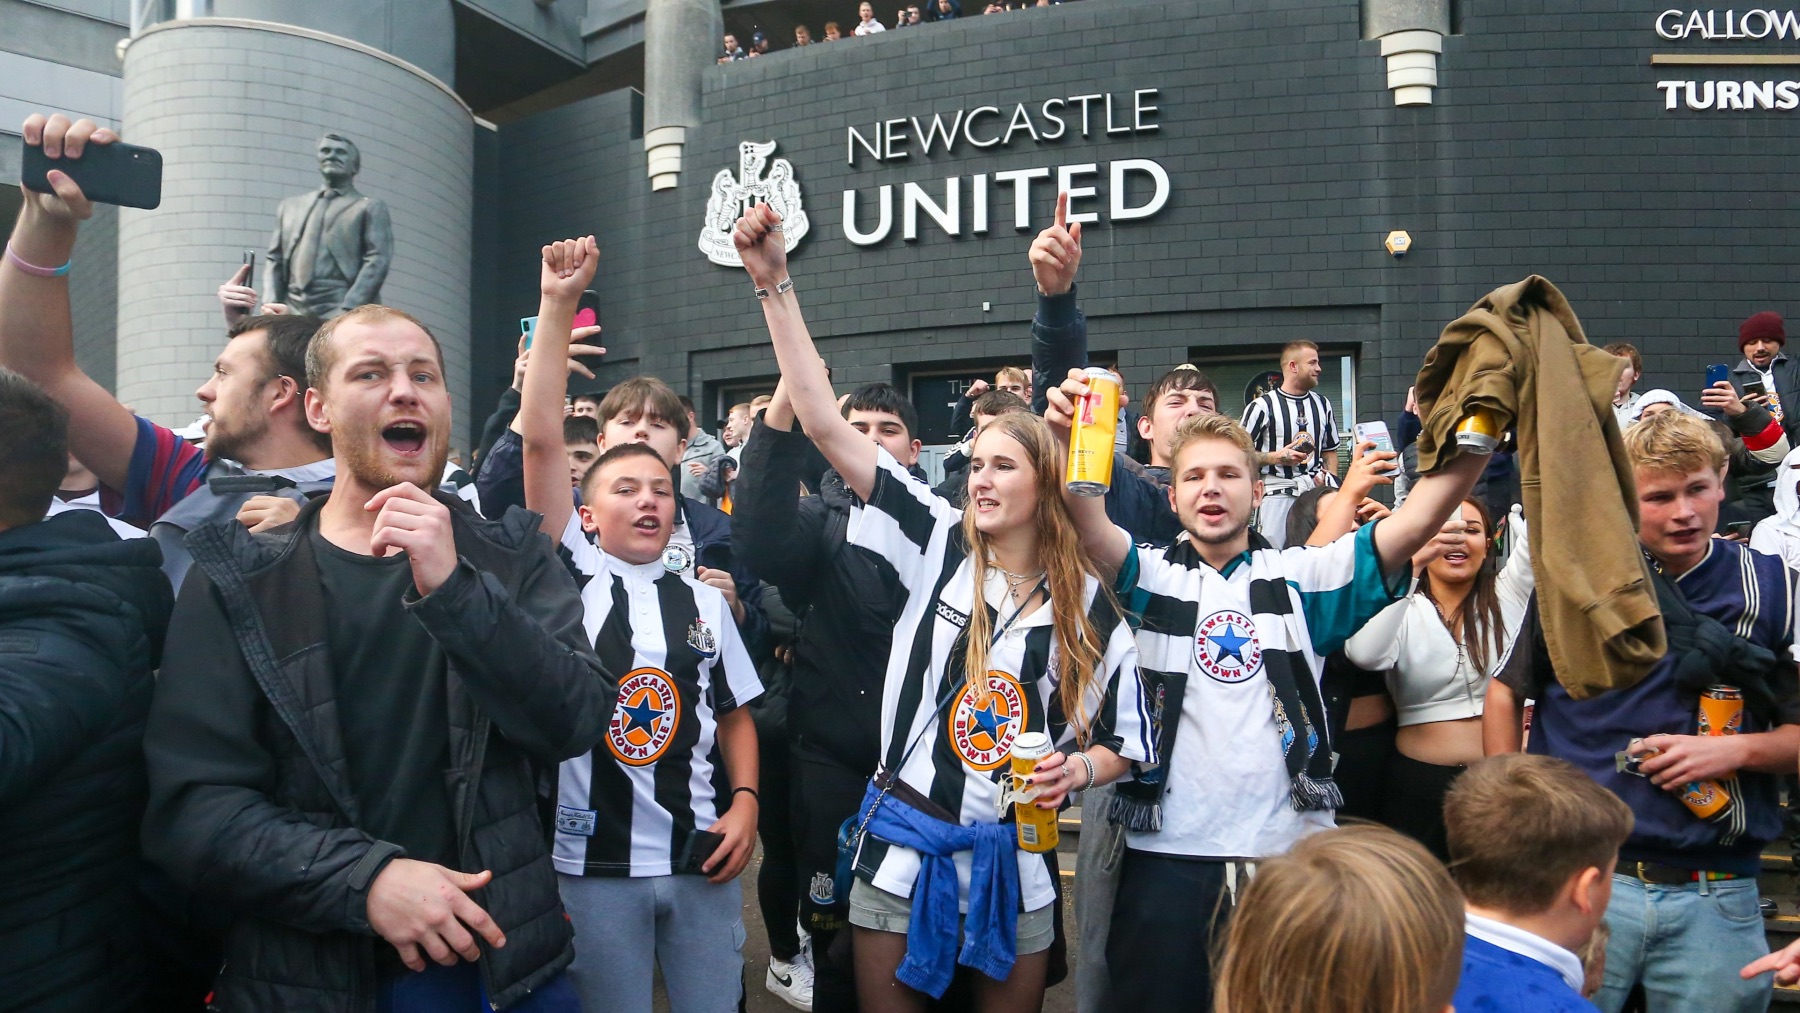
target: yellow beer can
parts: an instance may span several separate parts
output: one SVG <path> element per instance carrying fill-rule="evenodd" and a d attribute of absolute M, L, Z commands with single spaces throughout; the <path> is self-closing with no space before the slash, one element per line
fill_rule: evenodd
<path fill-rule="evenodd" d="M 1105 495 L 1109 489 L 1119 414 L 1121 386 L 1117 376 L 1105 368 L 1089 367 L 1085 371 L 1090 392 L 1080 398 L 1071 428 L 1066 483 L 1068 490 L 1079 495 L 1094 497 Z"/>
<path fill-rule="evenodd" d="M 1034 802 L 1017 801 L 1015 807 L 1019 846 L 1026 851 L 1040 853 L 1053 850 L 1059 842 L 1058 810 L 1038 808 Z M 1053 752 L 1048 736 L 1041 732 L 1023 732 L 1016 737 L 1010 751 L 1011 773 L 1014 791 L 1026 790 L 1025 779 L 1033 773 L 1038 763 Z"/>

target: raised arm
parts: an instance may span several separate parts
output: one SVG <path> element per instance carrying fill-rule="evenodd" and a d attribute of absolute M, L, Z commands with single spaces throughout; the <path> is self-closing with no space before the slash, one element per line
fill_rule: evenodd
<path fill-rule="evenodd" d="M 1436 471 L 1423 477 L 1414 485 L 1405 502 L 1381 523 L 1375 533 L 1376 546 L 1384 573 L 1397 573 L 1410 566 L 1413 555 L 1441 530 L 1443 524 L 1468 495 L 1489 460 L 1489 455 L 1472 452 L 1465 449 Z"/>
<path fill-rule="evenodd" d="M 544 517 L 540 528 L 554 540 L 561 537 L 573 509 L 562 431 L 568 372 L 564 365 L 568 358 L 572 325 L 582 290 L 592 285 L 599 257 L 595 238 L 591 236 L 558 242 L 543 247 L 540 280 L 541 300 L 531 357 L 525 371 L 520 410 L 514 424 L 522 438 L 526 506 Z"/>
<path fill-rule="evenodd" d="M 125 491 L 138 426 L 131 412 L 81 370 L 75 360 L 68 277 L 34 269 L 58 269 L 71 264 L 79 223 L 92 215 L 92 205 L 69 175 L 54 169 L 48 175 L 55 194 L 42 194 L 22 189 L 24 199 L 11 238 L 12 255 L 0 263 L 0 364 L 36 382 L 70 413 L 69 450 L 111 489 Z M 42 147 L 50 158 L 79 158 L 88 144 L 108 144 L 118 139 L 114 132 L 83 119 L 72 124 L 65 116 L 31 115 L 23 126 L 26 145 Z M 36 268 L 28 271 L 19 261 Z"/>
<path fill-rule="evenodd" d="M 1075 281 L 1082 257 L 1080 222 L 1070 226 L 1067 221 L 1068 194 L 1064 192 L 1058 194 L 1054 223 L 1038 234 L 1028 253 L 1039 304 L 1032 323 L 1033 392 L 1031 410 L 1042 415 L 1049 390 L 1059 385 L 1069 370 L 1084 368 L 1088 363 L 1087 331 L 1085 319 L 1076 302 Z"/>
<path fill-rule="evenodd" d="M 1354 457 L 1337 494 L 1327 509 L 1319 513 L 1314 533 L 1307 541 L 1307 545 L 1324 545 L 1356 529 L 1359 511 L 1376 486 L 1392 484 L 1398 455 L 1392 452 L 1376 451 L 1372 441 L 1356 444 Z"/>
<path fill-rule="evenodd" d="M 776 289 L 789 279 L 780 215 L 766 203 L 755 205 L 737 222 L 733 238 L 754 287 L 769 294 L 761 302 L 784 385 L 800 425 L 858 498 L 868 500 L 874 488 L 878 455 L 878 445 L 852 427 L 839 413 L 830 381 L 803 319 L 792 287 L 784 293 Z"/>

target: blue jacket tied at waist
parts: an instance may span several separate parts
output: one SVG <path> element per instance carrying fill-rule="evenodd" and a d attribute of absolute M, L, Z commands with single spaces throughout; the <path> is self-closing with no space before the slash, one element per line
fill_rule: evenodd
<path fill-rule="evenodd" d="M 952 981 L 956 962 L 1003 982 L 1010 974 L 1016 959 L 1017 921 L 1020 891 L 1014 827 L 1009 824 L 958 825 L 942 821 L 909 805 L 890 794 L 884 799 L 873 781 L 866 790 L 861 812 L 880 802 L 868 824 L 868 833 L 889 843 L 917 850 L 922 864 L 914 889 L 906 955 L 895 975 L 901 983 L 939 999 Z M 964 943 L 953 959 L 959 912 L 959 885 L 953 854 L 970 850 L 974 853 Z"/>

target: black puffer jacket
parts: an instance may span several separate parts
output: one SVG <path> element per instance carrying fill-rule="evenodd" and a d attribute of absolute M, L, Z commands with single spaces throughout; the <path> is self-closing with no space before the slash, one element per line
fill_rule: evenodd
<path fill-rule="evenodd" d="M 788 731 L 793 748 L 872 775 L 878 763 L 881 737 L 879 723 L 884 679 L 894 624 L 899 614 L 899 577 L 885 559 L 847 542 L 848 521 L 855 497 L 835 472 L 826 472 L 818 496 L 800 497 L 800 486 L 810 458 L 811 441 L 797 428 L 788 432 L 771 429 L 758 418 L 744 449 L 744 475 L 735 491 L 733 520 L 736 552 L 769 583 L 780 588 L 790 610 L 805 610 L 788 691 Z"/>
<path fill-rule="evenodd" d="M 143 968 L 135 895 L 138 854 L 137 831 L 146 796 L 142 738 L 158 658 L 173 599 L 158 546 L 148 538 L 121 541 L 98 512 L 74 511 L 0 533 L 0 870 L 0 1005 L 9 1010 L 134 1010 L 142 1000 Z"/>
<path fill-rule="evenodd" d="M 214 1005 L 221 1010 L 357 1013 L 376 1010 L 376 954 L 387 946 L 367 924 L 368 886 L 399 848 L 360 831 L 335 704 L 329 636 L 310 537 L 322 499 L 309 504 L 295 523 L 258 536 L 233 523 L 200 528 L 188 538 L 196 564 L 174 610 L 170 642 L 145 740 L 152 788 L 144 832 L 145 853 L 187 888 L 243 912 L 229 930 Z M 495 1009 L 506 1009 L 565 969 L 574 955 L 537 801 L 537 787 L 560 760 L 586 753 L 605 731 L 617 690 L 585 639 L 579 595 L 534 515 L 518 509 L 495 521 L 483 520 L 455 498 L 438 496 L 451 508 L 460 566 L 434 594 L 406 604 L 448 657 L 449 790 L 461 871 L 493 870 L 493 883 L 472 895 L 507 935 L 504 949 L 483 948 L 479 968 Z"/>

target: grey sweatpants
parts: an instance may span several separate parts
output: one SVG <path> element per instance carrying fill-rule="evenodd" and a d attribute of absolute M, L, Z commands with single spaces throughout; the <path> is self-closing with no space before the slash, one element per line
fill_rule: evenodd
<path fill-rule="evenodd" d="M 1110 989 L 1110 979 L 1105 955 L 1119 878 L 1119 862 L 1123 848 L 1123 829 L 1108 822 L 1106 815 L 1116 788 L 1106 784 L 1081 794 L 1082 828 L 1078 843 L 1077 872 L 1074 887 L 1074 913 L 1080 941 L 1075 972 L 1076 1010 L 1080 1013 L 1097 1013 L 1105 1008 Z"/>
<path fill-rule="evenodd" d="M 739 881 L 714 885 L 698 874 L 635 878 L 559 875 L 562 899 L 575 931 L 575 959 L 567 974 L 580 996 L 583 1010 L 611 1013 L 651 1013 L 654 968 L 660 966 L 672 1013 L 735 1013 L 743 993 L 743 949 L 742 895 Z"/>

